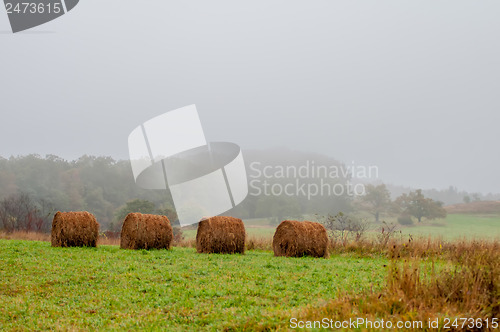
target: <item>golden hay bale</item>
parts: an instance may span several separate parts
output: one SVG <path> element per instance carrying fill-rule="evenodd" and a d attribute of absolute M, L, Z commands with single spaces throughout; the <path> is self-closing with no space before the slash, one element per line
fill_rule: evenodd
<path fill-rule="evenodd" d="M 51 243 L 52 247 L 81 247 L 85 246 L 90 247 L 96 247 L 98 236 L 99 226 L 94 215 L 88 212 L 85 211 L 81 212 L 57 212 L 53 219 L 51 234 Z"/>
<path fill-rule="evenodd" d="M 296 221 L 285 220 L 278 226 L 273 237 L 273 248 L 275 256 L 300 257 L 304 256 L 321 257 L 328 257 L 328 237 L 325 227 L 319 223 L 307 221 L 302 222 Z"/>
<path fill-rule="evenodd" d="M 239 253 L 243 254 L 245 250 L 246 231 L 242 220 L 236 218 L 224 216 L 220 216 L 201 220 L 198 225 L 196 240 L 196 248 L 198 253 Z"/>
<path fill-rule="evenodd" d="M 173 237 L 173 230 L 169 220 L 166 216 L 135 213 L 131 213 L 126 216 L 121 230 L 120 247 L 123 249 L 170 249 Z"/>

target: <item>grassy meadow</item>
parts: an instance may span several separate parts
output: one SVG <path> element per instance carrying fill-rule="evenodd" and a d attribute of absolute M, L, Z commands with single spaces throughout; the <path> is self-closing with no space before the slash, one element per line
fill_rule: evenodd
<path fill-rule="evenodd" d="M 449 214 L 446 219 L 441 219 L 430 221 L 425 221 L 421 224 L 402 228 L 402 232 L 405 234 L 410 234 L 418 236 L 425 236 L 440 237 L 449 240 L 464 238 L 491 239 L 500 239 L 500 215 Z"/>
<path fill-rule="evenodd" d="M 49 242 L 0 240 L 0 330 L 96 330 L 109 329 L 126 330 L 145 329 L 190 330 L 253 329 L 250 327 L 275 328 L 287 325 L 288 320 L 307 305 L 319 305 L 345 291 L 361 292 L 382 287 L 386 273 L 387 259 L 382 257 L 368 258 L 338 256 L 327 259 L 273 257 L 271 252 L 255 250 L 249 251 L 244 255 L 215 255 L 197 254 L 193 248 L 174 248 L 168 251 L 164 250 L 139 251 L 121 250 L 115 246 L 101 246 L 97 248 L 51 248 Z"/>
<path fill-rule="evenodd" d="M 395 217 L 380 218 L 386 222 L 398 225 L 397 228 L 405 238 L 411 235 L 414 237 L 426 237 L 441 238 L 445 240 L 450 240 L 466 238 L 469 239 L 500 239 L 500 215 L 494 214 L 450 214 L 444 219 L 428 220 L 424 220 L 419 224 L 416 220 L 412 226 L 403 226 L 398 224 Z M 245 221 L 246 231 L 249 236 L 258 238 L 269 239 L 273 236 L 276 226 L 271 225 L 270 220 L 266 219 L 250 219 Z M 372 221 L 373 217 L 369 215 L 360 215 L 359 217 L 368 220 L 369 224 L 367 235 L 376 235 L 383 226 Z M 188 227 L 183 233 L 186 239 L 194 239 L 196 236 L 196 228 Z M 316 221 L 315 217 L 303 218 L 306 219 Z"/>
<path fill-rule="evenodd" d="M 438 319 L 442 331 L 447 318 L 472 317 L 482 319 L 500 318 L 500 245 L 498 241 L 500 218 L 495 215 L 449 214 L 447 218 L 402 228 L 382 242 L 375 224 L 362 239 L 349 238 L 346 242 L 333 241 L 328 259 L 274 257 L 271 248 L 271 239 L 275 229 L 266 219 L 253 220 L 247 223 L 247 252 L 243 255 L 198 254 L 193 247 L 196 229 L 184 229 L 185 240 L 175 244 L 171 250 L 119 250 L 117 239 L 101 238 L 98 248 L 51 248 L 47 234 L 0 234 L 0 309 L 0 330 L 15 331 L 49 330 L 64 331 L 109 330 L 216 331 L 247 331 L 290 330 L 290 318 L 308 321 L 319 321 L 326 317 L 336 321 L 363 318 L 374 320 L 408 321 Z M 458 331 L 475 329 L 454 327 Z"/>

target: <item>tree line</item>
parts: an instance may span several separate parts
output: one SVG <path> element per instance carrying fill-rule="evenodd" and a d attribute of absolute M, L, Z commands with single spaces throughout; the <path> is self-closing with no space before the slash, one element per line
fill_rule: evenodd
<path fill-rule="evenodd" d="M 25 229 L 47 231 L 50 226 L 52 216 L 57 211 L 77 211 L 86 210 L 92 212 L 98 220 L 103 230 L 116 228 L 116 224 L 120 222 L 117 216 L 118 211 L 131 201 L 138 199 L 150 202 L 159 210 L 173 209 L 173 205 L 169 191 L 145 190 L 138 187 L 134 181 L 129 161 L 117 161 L 109 157 L 83 156 L 77 160 L 69 161 L 53 155 L 42 157 L 38 155 L 29 155 L 20 157 L 0 158 L 0 228 L 11 230 Z"/>
<path fill-rule="evenodd" d="M 424 219 L 431 220 L 441 218 L 446 218 L 447 213 L 443 207 L 443 203 L 424 196 L 421 189 L 402 194 L 393 201 L 389 191 L 385 184 L 375 185 L 370 184 L 366 186 L 366 195 L 362 196 L 355 204 L 357 209 L 371 213 L 374 217 L 376 222 L 379 222 L 381 214 L 390 214 L 397 215 L 399 223 L 407 225 L 413 223 L 412 217 L 420 222 Z"/>
<path fill-rule="evenodd" d="M 48 231 L 53 214 L 58 211 L 77 211 L 86 210 L 93 213 L 101 225 L 102 230 L 119 230 L 124 217 L 129 212 L 159 213 L 167 215 L 175 226 L 177 218 L 170 193 L 166 190 L 143 190 L 135 184 L 129 160 L 118 161 L 108 157 L 83 156 L 77 160 L 69 161 L 53 155 L 42 157 L 38 155 L 29 155 L 20 157 L 0 158 L 0 228 L 8 231 L 19 230 Z M 367 196 L 355 199 L 346 195 L 330 196 L 319 196 L 309 199 L 305 196 L 271 195 L 250 195 L 238 206 L 226 213 L 243 218 L 269 218 L 276 223 L 288 218 L 299 218 L 304 215 L 347 213 L 362 210 L 372 213 L 378 222 L 381 213 L 395 213 L 403 218 L 409 216 L 420 220 L 443 215 L 442 205 L 424 196 L 421 190 L 402 195 L 392 202 L 387 186 L 375 186 L 367 185 Z M 263 165 L 303 165 L 306 161 L 314 160 L 318 164 L 343 165 L 337 161 L 324 156 L 287 150 L 254 151 L 245 151 L 245 159 L 247 166 L 254 161 L 258 161 Z M 274 180 L 278 184 L 293 180 L 285 178 Z M 342 182 L 348 179 L 326 179 L 332 183 Z M 308 183 L 316 183 L 318 178 L 302 180 Z"/>

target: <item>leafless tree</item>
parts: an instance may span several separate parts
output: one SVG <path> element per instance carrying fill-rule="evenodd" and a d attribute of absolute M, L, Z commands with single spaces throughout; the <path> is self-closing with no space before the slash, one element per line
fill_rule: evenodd
<path fill-rule="evenodd" d="M 355 241 L 360 241 L 369 227 L 368 222 L 364 220 L 353 218 L 341 212 L 334 216 L 330 215 L 323 217 L 318 217 L 319 222 L 323 224 L 330 236 L 334 240 L 340 240 L 343 245 L 346 245 L 349 239 L 350 238 L 354 238 Z"/>
<path fill-rule="evenodd" d="M 30 195 L 26 193 L 19 193 L 10 196 L 0 201 L 0 227 L 7 232 L 20 231 L 32 231 L 43 232 L 48 231 L 50 224 L 50 216 L 54 213 L 54 209 L 50 203 L 43 199 L 39 200 L 38 202 L 34 201 Z"/>

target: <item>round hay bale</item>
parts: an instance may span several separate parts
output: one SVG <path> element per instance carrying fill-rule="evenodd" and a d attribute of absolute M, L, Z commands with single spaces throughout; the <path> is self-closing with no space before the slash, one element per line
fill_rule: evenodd
<path fill-rule="evenodd" d="M 96 247 L 99 230 L 99 226 L 94 215 L 88 212 L 84 211 L 82 212 L 57 212 L 53 219 L 51 234 L 51 247 Z"/>
<path fill-rule="evenodd" d="M 169 220 L 166 216 L 135 213 L 129 213 L 126 217 L 123 223 L 120 240 L 120 247 L 123 249 L 170 249 L 173 237 L 173 230 Z"/>
<path fill-rule="evenodd" d="M 285 220 L 278 226 L 273 237 L 273 250 L 275 256 L 298 257 L 306 256 L 319 257 L 328 257 L 328 243 L 329 241 L 325 227 L 319 223 L 307 221 L 301 222 L 297 221 Z"/>
<path fill-rule="evenodd" d="M 235 253 L 239 253 L 243 254 L 245 250 L 246 231 L 242 220 L 236 218 L 224 216 L 219 216 L 201 220 L 198 225 L 196 240 L 196 248 L 198 253 L 226 253 L 230 254 Z"/>

